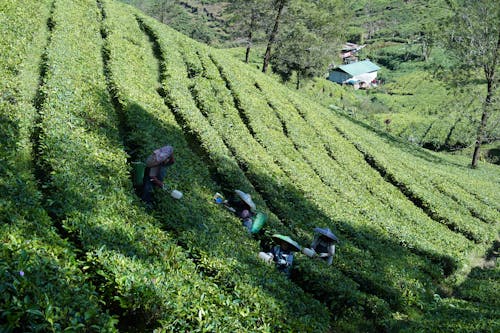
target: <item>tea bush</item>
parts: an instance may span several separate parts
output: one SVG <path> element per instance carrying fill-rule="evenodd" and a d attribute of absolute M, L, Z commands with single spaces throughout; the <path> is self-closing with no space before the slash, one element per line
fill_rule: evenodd
<path fill-rule="evenodd" d="M 360 234 L 366 236 L 366 242 L 360 237 L 346 236 L 355 244 L 362 244 L 370 249 L 362 267 L 382 253 L 386 257 L 388 244 L 393 244 L 393 236 L 414 254 L 408 254 L 408 260 L 419 262 L 418 256 L 424 255 L 441 266 L 441 269 L 424 260 L 421 264 L 426 274 L 403 278 L 406 282 L 390 288 L 386 280 L 399 280 L 382 274 L 378 279 L 371 268 L 367 275 L 351 269 L 356 247 L 345 245 L 346 251 L 352 251 L 353 257 L 346 253 L 345 265 L 341 264 L 343 276 L 334 277 L 346 282 L 352 279 L 363 285 L 364 290 L 387 299 L 393 307 L 421 307 L 431 300 L 434 281 L 442 279 L 440 269 L 448 274 L 463 263 L 475 244 L 438 223 L 425 213 L 395 184 L 389 184 L 366 160 L 369 156 L 350 143 L 345 133 L 337 133 L 335 127 L 325 123 L 324 119 L 334 119 L 332 114 L 322 120 L 311 111 L 319 107 L 303 101 L 298 96 L 290 98 L 292 107 L 276 101 L 284 97 L 266 96 L 265 92 L 279 90 L 270 82 L 261 83 L 261 76 L 245 69 L 215 51 L 206 49 L 200 44 L 192 43 L 174 32 L 160 34 L 152 31 L 159 42 L 165 62 L 163 82 L 167 102 L 180 117 L 182 121 L 204 146 L 217 143 L 226 158 L 219 159 L 219 153 L 207 150 L 212 161 L 226 161 L 233 158 L 265 202 L 291 232 L 293 236 L 303 240 L 312 238 L 310 231 L 304 231 L 316 224 L 310 217 L 324 220 L 324 214 L 334 221 L 350 221 L 337 227 L 347 233 L 341 236 Z M 475 229 L 471 223 L 462 232 L 468 236 L 473 234 L 477 241 L 485 240 L 488 227 Z M 311 284 L 301 284 L 311 272 L 298 268 L 302 274 L 295 279 L 305 290 L 313 291 Z M 307 190 L 300 195 L 287 187 L 289 183 L 299 184 Z M 320 208 L 322 215 L 302 203 L 304 196 Z M 370 242 L 374 234 L 383 241 L 384 251 Z M 397 265 L 397 259 L 392 258 L 385 261 L 382 257 L 379 266 Z M 369 215 L 377 224 L 366 223 L 366 214 L 375 210 L 378 215 Z M 313 131 L 307 129 L 301 117 L 314 122 Z M 332 169 L 343 178 L 331 178 L 327 171 Z M 295 96 L 284 88 L 278 96 Z M 404 269 L 406 262 L 398 269 L 391 271 L 412 274 Z M 339 297 L 341 293 L 337 285 L 331 292 Z M 325 145 L 325 151 L 314 149 L 319 145 Z M 354 170 L 359 164 L 366 166 L 358 171 Z M 401 222 L 409 231 L 401 232 Z M 381 319 L 380 325 L 392 325 Z M 320 141 L 315 142 L 314 136 L 322 137 Z M 342 253 L 336 261 L 343 262 Z M 332 188 L 334 192 L 327 193 L 326 188 Z M 394 253 L 401 250 L 395 244 Z M 184 74 L 178 70 L 185 66 Z M 361 195 L 364 199 L 358 200 L 356 195 Z M 342 162 L 338 167 L 335 158 Z M 174 49 L 180 49 L 180 57 Z M 386 225 L 379 229 L 376 224 Z M 427 226 L 422 230 L 423 220 Z M 346 184 L 337 184 L 340 179 Z M 340 149 L 342 153 L 331 153 Z M 392 200 L 385 204 L 388 196 Z M 255 76 L 260 80 L 248 79 Z M 293 111 L 301 116 L 293 116 Z M 367 201 L 373 203 L 366 207 Z M 315 294 L 318 299 L 326 300 Z"/>
<path fill-rule="evenodd" d="M 257 165 L 266 159 L 267 153 L 263 150 L 253 153 L 252 151 L 259 146 L 245 144 L 248 140 L 241 135 L 246 129 L 237 123 L 239 118 L 231 117 L 236 120 L 230 121 L 230 113 L 226 110 L 234 109 L 233 102 L 229 93 L 225 91 L 225 84 L 221 78 L 216 78 L 220 75 L 214 65 L 208 66 L 210 59 L 206 56 L 202 56 L 202 51 L 198 51 L 200 59 L 206 59 L 203 61 L 197 60 L 198 56 L 188 51 L 189 49 L 185 43 L 183 55 L 188 65 L 193 63 L 191 71 L 186 71 L 186 73 L 191 73 L 194 83 L 190 91 L 198 102 L 197 105 L 213 126 L 218 129 L 221 135 L 229 145 L 234 152 L 240 151 L 239 155 L 241 159 L 248 160 L 244 165 L 248 167 L 247 174 L 254 179 L 260 179 L 258 174 L 252 175 L 252 165 Z M 268 180 L 278 177 L 283 178 L 283 181 L 290 182 L 283 176 L 278 176 L 281 172 L 279 168 L 273 167 L 277 172 L 269 177 L 261 177 L 257 188 L 267 187 L 273 191 L 269 198 L 277 197 L 275 201 L 280 201 L 282 206 L 289 206 L 283 210 L 290 210 L 289 200 L 284 200 L 275 187 Z M 338 273 L 327 273 L 326 268 L 324 271 L 327 276 L 332 274 L 332 281 L 342 281 L 346 284 L 350 279 L 338 275 Z M 178 83 L 185 81 L 187 86 L 190 83 L 184 78 L 171 76 L 169 81 L 165 80 L 168 84 L 172 82 Z M 332 290 L 332 296 L 339 292 L 341 285 L 336 284 L 336 290 Z M 216 115 L 220 113 L 220 109 L 226 111 L 224 118 L 220 118 Z M 269 170 L 273 162 L 269 161 L 262 170 Z M 286 222 L 297 222 L 293 220 L 300 219 L 300 215 L 290 219 Z M 307 217 L 307 211 L 300 211 L 300 213 Z M 223 106 L 221 109 L 218 105 L 217 98 Z M 215 93 L 210 93 L 210 89 L 217 89 Z M 305 285 L 303 286 L 307 291 L 311 286 Z M 248 162 L 251 158 L 255 158 L 255 162 Z M 309 221 L 308 225 L 312 229 L 313 224 Z M 365 276 L 361 281 L 368 281 Z M 333 304 L 338 304 L 328 297 Z M 174 66 L 178 69 L 182 64 Z M 210 81 L 203 79 L 205 75 Z M 340 307 L 335 310 L 342 311 Z M 309 237 L 312 237 L 309 230 Z M 321 289 L 318 285 L 318 291 Z"/>
<path fill-rule="evenodd" d="M 86 258 L 86 267 L 107 303 L 110 310 L 120 316 L 120 325 L 128 329 L 127 315 L 140 319 L 144 329 L 162 326 L 168 331 L 222 329 L 237 330 L 240 326 L 233 316 L 219 316 L 224 306 L 237 314 L 238 305 L 227 298 L 217 285 L 199 272 L 194 264 L 166 233 L 158 227 L 158 222 L 144 211 L 133 197 L 126 154 L 121 143 L 119 119 L 111 103 L 103 70 L 101 24 L 102 12 L 94 1 L 79 2 L 61 1 L 56 3 L 54 14 L 55 25 L 47 57 L 48 70 L 43 90 L 46 97 L 43 106 L 41 163 L 51 174 L 45 185 L 50 188 L 51 212 L 61 220 L 65 229 L 80 243 Z"/>
<path fill-rule="evenodd" d="M 170 189 L 175 188 L 185 193 L 182 201 L 178 202 L 161 192 L 155 193 L 157 207 L 155 215 L 175 236 L 184 246 L 202 274 L 219 286 L 224 295 L 224 304 L 219 304 L 219 309 L 202 309 L 215 322 L 225 320 L 224 330 L 231 331 L 243 329 L 247 331 L 299 329 L 303 331 L 323 331 L 328 323 L 328 314 L 320 304 L 272 269 L 257 259 L 259 248 L 257 243 L 251 241 L 243 230 L 240 221 L 212 203 L 213 193 L 221 190 L 213 181 L 205 160 L 190 149 L 194 142 L 188 142 L 171 109 L 167 107 L 155 88 L 158 84 L 159 60 L 154 58 L 154 45 L 148 43 L 146 34 L 140 30 L 137 21 L 129 11 L 110 2 L 105 2 L 105 26 L 108 35 L 106 49 L 110 58 L 109 66 L 112 86 L 123 112 L 126 127 L 130 129 L 130 136 L 125 140 L 135 147 L 136 158 L 144 160 L 157 146 L 168 143 L 175 147 L 176 163 L 169 170 L 166 182 Z M 218 304 L 219 300 L 206 296 L 206 300 Z M 161 321 L 167 329 L 170 324 L 166 321 Z M 170 90 L 164 89 L 164 94 L 169 94 Z"/>
<path fill-rule="evenodd" d="M 60 235 L 56 228 L 58 224 L 54 222 L 43 208 L 43 196 L 38 187 L 37 171 L 33 167 L 32 157 L 36 148 L 36 140 L 30 140 L 36 132 L 37 113 L 35 99 L 39 81 L 41 59 L 50 33 L 47 24 L 51 14 L 51 1 L 8 1 L 0 3 L 0 31 L 2 35 L 0 42 L 0 71 L 2 78 L 0 85 L 0 125 L 2 136 L 0 147 L 0 210 L 2 218 L 0 226 L 0 328 L 1 332 L 25 331 L 47 331 L 80 330 L 85 326 L 89 332 L 114 331 L 115 319 L 102 309 L 102 302 L 77 259 L 77 249 Z"/>
<path fill-rule="evenodd" d="M 0 267 L 2 296 L 0 326 L 7 331 L 53 330 L 110 331 L 123 330 L 251 332 L 404 331 L 448 331 L 485 330 L 496 325 L 496 270 L 470 269 L 470 257 L 486 250 L 497 237 L 500 207 L 498 169 L 485 165 L 475 171 L 467 168 L 468 160 L 428 152 L 391 135 L 412 136 L 419 142 L 459 142 L 451 128 L 465 126 L 464 118 L 454 115 L 443 119 L 406 96 L 414 80 L 390 88 L 395 97 L 390 106 L 393 111 L 403 104 L 416 110 L 410 118 L 394 112 L 389 128 L 373 128 L 337 110 L 333 112 L 220 51 L 195 42 L 126 5 L 110 1 L 57 1 L 2 3 L 2 40 L 0 97 L 2 140 L 0 189 L 4 189 L 0 206 L 6 222 L 1 225 Z M 298 253 L 290 280 L 256 258 L 258 251 L 269 248 L 272 233 L 286 233 L 303 245 L 310 244 L 315 226 L 330 227 L 341 239 L 332 267 Z M 168 143 L 175 147 L 176 162 L 168 171 L 166 184 L 185 193 L 181 201 L 173 199 L 165 191 L 155 190 L 154 211 L 148 211 L 137 197 L 131 183 L 130 162 L 143 160 L 155 149 Z M 258 208 L 269 216 L 264 232 L 250 238 L 237 218 L 211 202 L 214 192 L 230 194 L 236 187 L 252 194 Z M 363 101 L 324 85 L 324 92 L 355 105 Z M 406 128 L 420 122 L 421 117 L 429 117 L 429 123 L 411 131 Z M 368 94 L 382 105 L 391 102 L 384 95 Z M 390 114 L 381 109 L 373 121 L 382 121 Z"/>

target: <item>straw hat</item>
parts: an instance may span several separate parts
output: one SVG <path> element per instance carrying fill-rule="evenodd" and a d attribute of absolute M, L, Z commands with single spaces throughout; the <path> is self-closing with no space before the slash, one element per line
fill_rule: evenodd
<path fill-rule="evenodd" d="M 281 244 L 284 242 L 294 247 L 296 252 L 301 250 L 301 246 L 296 242 L 293 240 L 288 236 L 286 236 L 278 234 L 274 234 L 273 236 L 272 234 L 272 238 L 280 244 Z"/>
<path fill-rule="evenodd" d="M 256 207 L 256 206 L 252 199 L 250 195 L 244 192 L 239 190 L 235 190 L 235 192 L 240 198 L 242 200 L 250 207 L 252 211 L 255 211 Z"/>
<path fill-rule="evenodd" d="M 314 232 L 318 233 L 334 241 L 336 241 L 338 242 L 339 240 L 336 235 L 333 234 L 329 228 L 322 228 L 316 227 L 318 228 L 314 228 Z"/>

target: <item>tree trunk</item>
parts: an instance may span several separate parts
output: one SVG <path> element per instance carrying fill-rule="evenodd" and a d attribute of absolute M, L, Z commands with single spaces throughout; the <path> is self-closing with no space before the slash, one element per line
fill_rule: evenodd
<path fill-rule="evenodd" d="M 250 24 L 248 36 L 248 40 L 247 45 L 245 57 L 245 63 L 248 63 L 249 61 L 249 57 L 250 51 L 252 44 L 253 32 L 255 25 L 255 24 L 257 17 L 255 11 L 252 11 L 251 19 Z"/>
<path fill-rule="evenodd" d="M 249 39 L 246 50 L 245 57 L 245 63 L 249 63 L 249 56 L 252 43 L 251 41 L 252 35 L 252 33 L 250 32 L 248 37 Z"/>
<path fill-rule="evenodd" d="M 499 33 L 497 43 L 493 59 L 492 64 L 484 66 L 484 72 L 486 77 L 487 83 L 487 93 L 483 107 L 483 111 L 480 124 L 477 133 L 476 141 L 471 165 L 472 168 L 477 168 L 480 153 L 480 149 L 484 139 L 484 134 L 486 127 L 487 121 L 489 117 L 490 113 L 490 108 L 493 103 L 494 93 L 497 88 L 497 84 L 495 80 L 496 68 L 497 63 L 500 49 L 500 31 Z"/>
<path fill-rule="evenodd" d="M 425 62 L 428 62 L 431 51 L 431 47 L 430 44 L 427 39 L 427 36 L 423 35 L 421 36 L 422 44 L 422 54 Z"/>
<path fill-rule="evenodd" d="M 164 4 L 161 4 L 160 7 L 160 22 L 163 24 L 167 23 L 165 21 L 165 11 L 163 7 L 164 7 Z"/>
<path fill-rule="evenodd" d="M 274 22 L 274 26 L 269 38 L 264 58 L 263 67 L 261 72 L 266 73 L 270 61 L 272 44 L 273 45 L 274 44 L 278 29 L 281 16 L 286 0 L 279 0 L 279 6 L 278 4 L 277 14 Z"/>
<path fill-rule="evenodd" d="M 477 133 L 475 146 L 471 166 L 473 168 L 477 168 L 480 153 L 480 149 L 484 139 L 484 134 L 490 113 L 490 108 L 492 104 L 493 95 L 494 91 L 494 84 L 493 77 L 489 77 L 487 84 L 487 95 L 483 107 L 483 111 L 480 124 Z"/>
<path fill-rule="evenodd" d="M 168 14 L 167 16 L 168 1 L 166 0 L 164 0 L 159 3 L 158 7 L 157 7 L 160 12 L 160 19 L 161 23 L 165 24 L 169 23 L 167 21 Z"/>
<path fill-rule="evenodd" d="M 478 130 L 477 135 L 474 151 L 471 166 L 473 168 L 477 168 L 478 160 L 479 162 L 480 149 L 483 142 L 484 134 L 484 132 L 489 115 L 488 107 L 485 104 L 483 111 L 481 119 L 481 122 Z"/>
<path fill-rule="evenodd" d="M 297 71 L 297 75 L 296 86 L 296 90 L 299 90 L 300 86 L 300 73 L 301 72 Z"/>

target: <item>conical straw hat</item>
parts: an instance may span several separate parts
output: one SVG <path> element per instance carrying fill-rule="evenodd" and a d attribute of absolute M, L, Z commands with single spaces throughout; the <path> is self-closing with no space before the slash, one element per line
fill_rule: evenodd
<path fill-rule="evenodd" d="M 250 195 L 244 192 L 239 190 L 235 190 L 235 193 L 250 207 L 253 212 L 256 208 L 256 206 L 252 199 Z"/>
<path fill-rule="evenodd" d="M 333 234 L 329 228 L 320 228 L 316 227 L 318 228 L 314 228 L 314 232 L 316 232 L 334 241 L 336 241 L 338 242 L 339 240 L 336 235 Z"/>
<path fill-rule="evenodd" d="M 291 245 L 297 249 L 294 251 L 299 251 L 301 250 L 301 246 L 296 242 L 293 240 L 288 236 L 286 236 L 278 234 L 276 234 L 272 235 L 273 240 L 274 239 L 278 242 L 280 243 L 285 242 Z"/>

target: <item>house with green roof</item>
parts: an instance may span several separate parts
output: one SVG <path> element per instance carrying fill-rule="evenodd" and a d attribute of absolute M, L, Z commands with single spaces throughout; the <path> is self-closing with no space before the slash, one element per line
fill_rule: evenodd
<path fill-rule="evenodd" d="M 359 87 L 369 87 L 374 80 L 376 79 L 378 70 L 380 70 L 380 67 L 368 60 L 365 60 L 357 62 L 339 66 L 331 71 L 328 77 L 329 80 L 340 84 L 352 84 Z"/>

